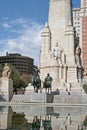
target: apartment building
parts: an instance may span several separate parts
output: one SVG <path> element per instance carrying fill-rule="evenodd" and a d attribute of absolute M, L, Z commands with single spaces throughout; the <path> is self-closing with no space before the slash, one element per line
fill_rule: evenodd
<path fill-rule="evenodd" d="M 6 56 L 0 56 L 0 63 L 10 63 L 22 74 L 32 74 L 33 72 L 34 63 L 34 59 L 31 58 L 26 56 L 22 56 L 22 55 L 18 53 L 14 53 L 8 54 L 10 53 L 6 52 Z"/>

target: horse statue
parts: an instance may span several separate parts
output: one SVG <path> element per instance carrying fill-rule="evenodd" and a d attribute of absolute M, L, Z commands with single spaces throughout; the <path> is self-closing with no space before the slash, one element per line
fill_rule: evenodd
<path fill-rule="evenodd" d="M 44 82 L 43 83 L 43 88 L 45 88 L 47 94 L 47 89 L 49 94 L 49 89 L 51 92 L 52 88 L 52 83 L 53 79 L 50 75 L 49 72 L 46 77 Z"/>
<path fill-rule="evenodd" d="M 39 88 L 41 93 L 41 81 L 40 77 L 38 73 L 40 71 L 35 70 L 35 73 L 32 78 L 32 83 L 30 84 L 32 84 L 34 88 L 34 92 L 38 93 Z M 36 68 L 35 67 L 35 69 L 36 69 Z"/>

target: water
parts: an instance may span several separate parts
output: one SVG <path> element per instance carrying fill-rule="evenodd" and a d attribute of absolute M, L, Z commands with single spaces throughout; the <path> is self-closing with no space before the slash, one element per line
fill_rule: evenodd
<path fill-rule="evenodd" d="M 17 105 L 19 106 L 14 105 L 12 106 L 0 106 L 0 130 L 87 130 L 87 108 L 83 106 L 84 107 L 61 107 L 45 107 L 43 104 L 42 106 L 38 105 L 31 105 L 33 106 L 25 105 Z"/>

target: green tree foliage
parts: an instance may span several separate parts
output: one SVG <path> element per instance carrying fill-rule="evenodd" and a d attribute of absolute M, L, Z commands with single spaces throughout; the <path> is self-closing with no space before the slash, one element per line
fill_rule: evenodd
<path fill-rule="evenodd" d="M 83 124 L 86 128 L 87 126 L 87 114 L 84 121 L 83 120 Z"/>
<path fill-rule="evenodd" d="M 25 88 L 31 80 L 31 76 L 27 75 L 21 75 L 20 73 L 13 65 L 9 64 L 8 65 L 10 66 L 11 70 L 11 77 L 13 80 L 13 86 L 15 89 L 20 88 Z M 2 72 L 3 70 L 4 64 L 0 64 L 0 78 L 2 76 Z"/>
<path fill-rule="evenodd" d="M 21 75 L 20 77 L 21 83 L 24 87 L 25 88 L 31 81 L 32 75 Z"/>
<path fill-rule="evenodd" d="M 87 83 L 85 83 L 84 85 L 83 83 L 83 88 L 86 94 L 87 94 Z"/>
<path fill-rule="evenodd" d="M 0 78 L 2 76 L 2 72 L 3 70 L 4 64 L 0 64 Z"/>
<path fill-rule="evenodd" d="M 11 69 L 11 77 L 13 80 L 13 87 L 15 88 L 19 88 L 20 84 L 20 76 L 21 76 L 19 71 L 16 69 L 15 68 L 15 67 L 10 64 L 9 65 Z"/>

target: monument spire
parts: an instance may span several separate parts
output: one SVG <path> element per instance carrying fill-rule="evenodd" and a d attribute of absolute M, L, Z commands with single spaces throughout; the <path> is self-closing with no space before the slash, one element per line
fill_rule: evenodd
<path fill-rule="evenodd" d="M 71 4 L 72 0 L 50 0 L 49 15 L 48 21 L 49 27 L 51 31 L 52 35 L 52 47 L 54 47 L 55 43 L 55 42 L 60 41 L 61 44 L 64 45 L 65 45 L 65 31 L 68 26 L 72 25 L 72 10 L 71 6 L 72 8 Z"/>
<path fill-rule="evenodd" d="M 71 25 L 72 25 L 72 6 L 70 5 L 72 5 L 71 1 L 72 3 L 72 0 L 66 0 L 66 26 Z"/>

